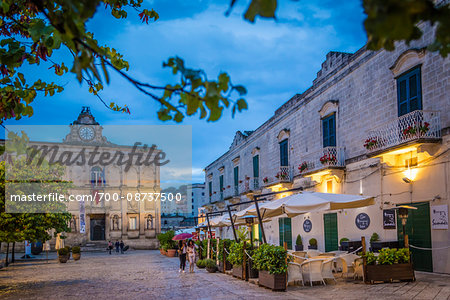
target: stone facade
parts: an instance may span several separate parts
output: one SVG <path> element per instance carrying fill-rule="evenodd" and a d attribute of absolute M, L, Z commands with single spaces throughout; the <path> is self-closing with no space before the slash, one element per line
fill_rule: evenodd
<path fill-rule="evenodd" d="M 434 35 L 434 28 L 424 25 L 424 34 L 422 39 L 407 45 L 398 43 L 395 51 L 370 51 L 363 48 L 353 54 L 330 52 L 311 87 L 304 92 L 294 96 L 281 106 L 272 117 L 254 131 L 237 132 L 229 150 L 205 168 L 206 191 L 210 201 L 209 210 L 222 210 L 227 204 L 245 201 L 255 194 L 301 187 L 310 191 L 367 195 L 376 197 L 376 204 L 366 208 L 337 211 L 337 230 L 339 239 L 346 237 L 352 240 L 360 240 L 362 235 L 368 240 L 375 231 L 383 241 L 398 240 L 397 230 L 383 228 L 383 210 L 407 203 L 422 203 L 431 210 L 438 205 L 448 205 L 450 197 L 450 166 L 449 161 L 450 129 L 450 60 L 425 49 Z M 417 68 L 420 70 L 420 88 L 422 108 L 399 117 L 398 77 Z M 305 245 L 310 238 L 317 238 L 320 251 L 326 251 L 324 232 L 324 213 L 311 213 L 292 218 L 292 242 L 300 234 Z M 450 253 L 448 248 L 439 249 L 449 245 L 450 231 L 430 228 L 431 243 L 428 248 L 432 248 L 432 268 L 434 272 L 450 273 Z M 323 120 L 333 115 L 335 119 L 335 145 L 325 148 L 324 125 Z M 276 244 L 280 243 L 278 220 L 274 220 L 264 225 L 268 241 Z M 367 229 L 361 230 L 355 226 L 355 218 L 361 213 L 366 213 L 372 221 Z M 281 165 L 280 144 L 287 140 L 288 165 Z M 307 233 L 303 229 L 303 222 L 307 219 L 311 220 L 313 229 Z M 253 165 L 256 154 L 259 159 L 258 173 L 256 178 Z M 364 145 L 369 138 L 377 140 L 368 150 Z M 232 237 L 229 230 L 221 230 L 225 236 Z M 220 190 L 220 176 L 223 176 L 223 188 Z M 401 227 L 401 220 L 397 219 L 396 228 Z M 333 160 L 321 162 L 324 156 Z M 407 130 L 417 130 L 413 135 Z M 425 122 L 431 127 L 423 128 Z M 236 183 L 235 166 L 238 174 Z"/>

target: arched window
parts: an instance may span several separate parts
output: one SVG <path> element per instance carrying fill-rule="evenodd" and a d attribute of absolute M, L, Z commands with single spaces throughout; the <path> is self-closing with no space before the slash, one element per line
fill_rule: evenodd
<path fill-rule="evenodd" d="M 105 175 L 104 170 L 97 166 L 96 166 L 91 169 L 91 185 L 95 187 L 104 186 L 106 182 L 105 179 Z"/>

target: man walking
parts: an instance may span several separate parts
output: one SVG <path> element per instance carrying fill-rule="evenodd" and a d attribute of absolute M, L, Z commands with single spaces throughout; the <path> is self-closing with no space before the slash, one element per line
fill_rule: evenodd
<path fill-rule="evenodd" d="M 121 254 L 125 253 L 123 252 L 124 244 L 123 240 L 121 240 L 119 246 L 120 244 L 120 250 Z"/>
<path fill-rule="evenodd" d="M 116 240 L 115 244 L 116 252 L 117 253 L 119 253 L 119 249 L 120 245 L 119 240 Z"/>

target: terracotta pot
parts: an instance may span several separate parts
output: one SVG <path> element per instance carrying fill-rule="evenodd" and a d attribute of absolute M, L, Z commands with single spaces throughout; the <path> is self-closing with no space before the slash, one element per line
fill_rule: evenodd
<path fill-rule="evenodd" d="M 67 255 L 60 255 L 59 254 L 58 259 L 60 263 L 65 263 L 69 260 L 69 256 Z"/>
<path fill-rule="evenodd" d="M 73 259 L 76 261 L 80 260 L 81 256 L 81 253 L 72 253 Z"/>
<path fill-rule="evenodd" d="M 176 251 L 176 249 L 168 249 L 167 252 L 167 256 L 170 257 L 175 257 Z"/>

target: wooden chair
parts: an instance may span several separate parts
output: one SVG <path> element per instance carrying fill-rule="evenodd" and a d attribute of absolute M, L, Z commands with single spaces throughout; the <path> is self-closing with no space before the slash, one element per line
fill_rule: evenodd
<path fill-rule="evenodd" d="M 294 284 L 298 284 L 301 280 L 302 284 L 303 285 L 304 285 L 302 273 L 302 269 L 300 264 L 293 262 L 289 262 L 288 267 L 288 284 L 292 283 Z"/>
<path fill-rule="evenodd" d="M 322 266 L 323 260 L 319 259 L 310 259 L 301 264 L 303 279 L 304 282 L 310 282 L 311 287 L 312 286 L 314 281 L 315 282 L 322 282 L 325 286 L 326 284 L 322 276 Z"/>
<path fill-rule="evenodd" d="M 333 266 L 334 259 L 329 259 L 322 262 L 322 275 L 323 279 L 331 279 L 335 281 L 336 284 L 336 280 L 333 274 L 333 272 L 334 264 Z"/>

